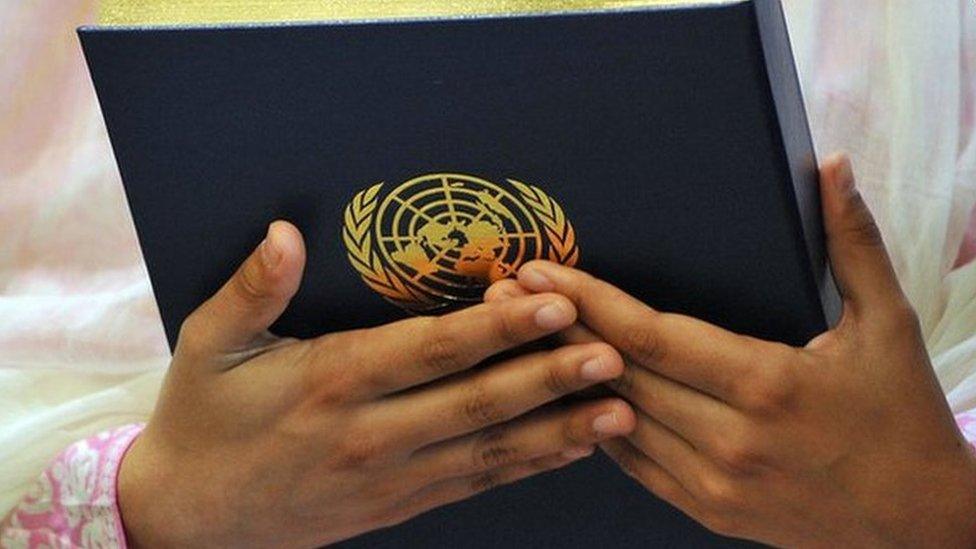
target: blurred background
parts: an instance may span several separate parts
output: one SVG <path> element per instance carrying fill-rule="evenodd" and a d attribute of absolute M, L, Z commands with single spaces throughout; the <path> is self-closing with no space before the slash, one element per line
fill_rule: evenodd
<path fill-rule="evenodd" d="M 0 516 L 6 513 L 52 456 L 67 444 L 108 427 L 147 418 L 170 357 L 105 129 L 74 30 L 78 25 L 316 19 L 345 17 L 580 9 L 680 2 L 572 0 L 444 1 L 389 0 L 360 2 L 143 0 L 0 0 L 0 465 Z M 918 2 L 906 0 L 784 0 L 818 155 L 838 150 L 850 153 L 865 197 L 876 214 L 906 290 L 918 310 L 937 372 L 955 412 L 976 408 L 976 220 L 973 213 L 976 196 L 976 8 L 969 0 Z"/>

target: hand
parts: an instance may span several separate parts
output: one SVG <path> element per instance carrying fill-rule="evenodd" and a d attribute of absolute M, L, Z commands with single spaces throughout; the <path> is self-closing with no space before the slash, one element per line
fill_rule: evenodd
<path fill-rule="evenodd" d="M 441 318 L 416 318 L 372 329 L 336 333 L 305 341 L 276 338 L 266 331 L 297 291 L 306 257 L 300 233 L 288 223 L 275 222 L 265 240 L 218 293 L 189 316 L 182 327 L 174 357 L 153 416 L 121 464 L 119 484 L 120 506 L 130 543 L 135 546 L 319 546 L 408 519 L 427 510 L 521 478 L 558 467 L 590 454 L 598 442 L 631 432 L 635 421 L 632 409 L 620 399 L 537 409 L 561 396 L 622 374 L 622 357 L 606 343 L 587 343 L 513 358 L 474 372 L 468 369 L 502 351 L 556 332 L 574 323 L 576 308 L 563 296 L 545 294 L 470 308 Z"/>
<path fill-rule="evenodd" d="M 638 408 L 638 427 L 629 437 L 604 443 L 600 446 L 643 486 L 718 533 L 784 546 L 809 547 L 859 546 L 972 547 L 976 542 L 976 460 L 958 431 L 928 359 L 917 319 L 901 290 L 874 221 L 855 187 L 850 162 L 836 156 L 822 168 L 822 197 L 829 252 L 845 305 L 840 325 L 799 349 L 734 334 L 692 318 L 655 311 L 606 283 L 578 271 L 545 262 L 528 263 L 519 273 L 518 282 L 503 281 L 489 289 L 487 300 L 553 291 L 566 295 L 577 305 L 582 323 L 566 331 L 563 337 L 572 343 L 605 340 L 622 352 L 627 360 L 626 374 L 609 385 Z"/>

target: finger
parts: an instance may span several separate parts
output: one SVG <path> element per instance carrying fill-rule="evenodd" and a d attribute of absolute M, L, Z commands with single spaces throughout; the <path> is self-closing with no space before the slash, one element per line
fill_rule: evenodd
<path fill-rule="evenodd" d="M 417 448 L 481 430 L 492 425 L 503 423 L 565 395 L 619 376 L 623 370 L 622 358 L 613 348 L 603 343 L 562 347 L 555 350 L 520 356 L 471 374 L 459 377 L 406 394 L 388 398 L 375 408 L 375 424 L 390 425 L 390 430 L 399 436 L 403 445 Z"/>
<path fill-rule="evenodd" d="M 516 281 L 512 279 L 503 279 L 489 287 L 485 295 L 485 302 L 496 301 L 529 295 L 529 291 L 524 288 Z M 574 344 L 598 342 L 603 340 L 583 325 L 578 322 L 556 334 L 558 339 L 562 344 Z M 610 394 L 608 390 L 601 386 L 595 386 L 581 391 L 575 396 L 588 399 L 602 398 Z"/>
<path fill-rule="evenodd" d="M 566 453 L 571 455 L 592 453 L 595 445 L 610 438 L 626 435 L 634 427 L 635 415 L 627 404 L 617 399 L 608 400 L 579 404 L 569 408 L 555 408 L 539 411 L 523 418 L 469 435 L 423 448 L 412 456 L 408 468 L 417 477 L 436 479 L 464 476 L 545 456 Z"/>
<path fill-rule="evenodd" d="M 688 441 L 662 423 L 642 413 L 638 413 L 635 428 L 626 439 L 631 445 L 664 469 L 673 477 L 690 493 L 695 493 L 703 477 L 711 466 L 709 460 Z"/>
<path fill-rule="evenodd" d="M 441 317 L 423 317 L 389 324 L 366 331 L 368 343 L 356 345 L 363 371 L 359 377 L 366 381 L 372 393 L 381 395 L 393 393 L 465 370 L 501 352 L 552 334 L 572 324 L 576 318 L 576 309 L 565 297 L 553 294 L 540 294 L 499 302 L 479 305 Z"/>
<path fill-rule="evenodd" d="M 526 290 L 515 280 L 509 278 L 493 283 L 486 291 L 484 297 L 484 302 L 498 301 L 515 297 L 523 297 L 531 294 Z"/>
<path fill-rule="evenodd" d="M 739 413 L 727 404 L 689 387 L 654 373 L 629 364 L 622 375 L 608 383 L 610 388 L 633 404 L 640 412 L 662 424 L 701 451 L 708 453 L 715 451 L 715 443 L 719 439 L 715 433 L 717 426 L 729 426 L 737 424 L 740 417 Z"/>
<path fill-rule="evenodd" d="M 483 492 L 528 478 L 538 474 L 558 469 L 584 458 L 590 454 L 578 453 L 566 455 L 559 454 L 535 459 L 526 462 L 509 465 L 488 471 L 440 481 L 430 485 L 414 494 L 402 505 L 403 513 L 401 518 L 405 520 L 431 509 L 467 499 Z"/>
<path fill-rule="evenodd" d="M 489 287 L 485 295 L 485 302 L 498 301 L 515 297 L 521 297 L 532 294 L 513 279 L 503 279 Z M 602 339 L 585 326 L 577 322 L 571 326 L 563 330 L 558 334 L 560 341 L 571 344 L 588 343 L 602 341 Z"/>
<path fill-rule="evenodd" d="M 245 349 L 254 342 L 266 336 L 266 330 L 282 313 L 298 289 L 305 263 L 305 250 L 302 236 L 296 227 L 286 221 L 275 221 L 269 227 L 265 238 L 225 284 L 218 291 L 187 318 L 181 330 L 179 347 L 192 346 L 195 353 L 222 354 L 234 353 Z"/>
<path fill-rule="evenodd" d="M 786 346 L 762 341 L 732 333 L 708 323 L 686 316 L 658 312 L 613 286 L 581 271 L 546 261 L 535 261 L 527 264 L 519 271 L 519 283 L 533 292 L 552 291 L 565 295 L 576 304 L 581 322 L 636 363 L 643 367 L 727 401 L 736 397 L 737 381 L 745 378 L 764 361 L 779 357 L 793 350 Z"/>
<path fill-rule="evenodd" d="M 520 297 L 531 295 L 529 291 L 524 288 L 516 281 L 512 279 L 503 279 L 489 287 L 485 295 L 485 302 L 498 301 L 515 297 Z M 602 341 L 602 339 L 585 326 L 577 322 L 562 331 L 558 335 L 560 341 L 570 344 L 589 343 Z"/>
<path fill-rule="evenodd" d="M 697 506 L 694 497 L 675 477 L 653 459 L 644 454 L 626 440 L 620 439 L 613 439 L 599 445 L 606 455 L 618 464 L 625 473 L 633 478 L 657 497 L 671 504 L 693 518 L 697 515 Z"/>
<path fill-rule="evenodd" d="M 878 227 L 856 186 L 851 162 L 845 155 L 834 155 L 821 166 L 821 194 L 825 231 L 832 269 L 845 300 L 857 312 L 867 307 L 878 306 L 883 312 L 892 306 L 903 304 L 905 300 Z"/>

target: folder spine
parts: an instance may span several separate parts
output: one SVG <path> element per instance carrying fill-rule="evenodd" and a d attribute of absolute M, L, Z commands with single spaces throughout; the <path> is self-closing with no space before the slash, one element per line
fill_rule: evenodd
<path fill-rule="evenodd" d="M 798 220 L 810 265 L 806 272 L 812 273 L 821 304 L 826 326 L 831 327 L 838 323 L 842 310 L 842 303 L 826 254 L 819 188 L 818 164 L 790 40 L 789 32 L 781 0 L 753 0 L 752 4 L 759 32 L 763 57 L 773 100 L 777 113 L 776 118 L 792 185 L 787 191 L 792 193 L 797 204 Z"/>

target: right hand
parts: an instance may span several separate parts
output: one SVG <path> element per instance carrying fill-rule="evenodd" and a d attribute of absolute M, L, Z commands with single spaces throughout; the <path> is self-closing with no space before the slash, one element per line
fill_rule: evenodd
<path fill-rule="evenodd" d="M 621 356 L 606 343 L 587 343 L 521 356 L 476 371 L 471 368 L 498 353 L 557 332 L 575 323 L 576 310 L 569 300 L 556 294 L 541 294 L 476 306 L 438 318 L 415 318 L 375 328 L 330 334 L 308 340 L 277 338 L 267 331 L 297 291 L 306 259 L 300 232 L 287 222 L 275 222 L 266 238 L 230 280 L 185 321 L 155 412 L 121 464 L 118 496 L 129 542 L 134 546 L 319 546 L 402 521 L 433 508 L 469 497 L 478 492 L 568 464 L 593 452 L 594 444 L 629 433 L 635 427 L 635 415 L 627 403 L 615 398 L 572 405 L 540 407 L 564 395 L 616 378 L 624 371 Z"/>

